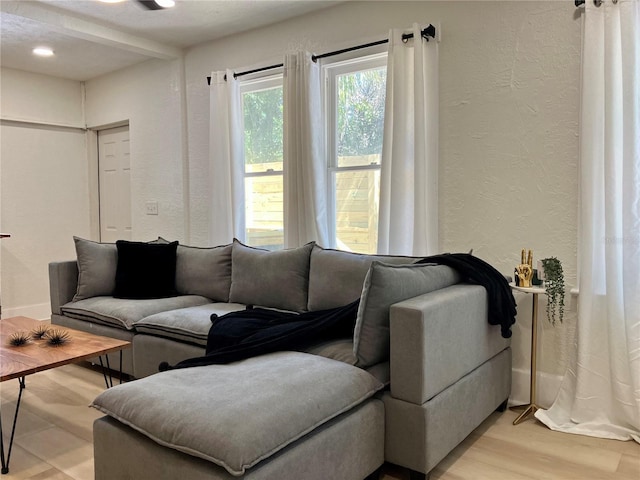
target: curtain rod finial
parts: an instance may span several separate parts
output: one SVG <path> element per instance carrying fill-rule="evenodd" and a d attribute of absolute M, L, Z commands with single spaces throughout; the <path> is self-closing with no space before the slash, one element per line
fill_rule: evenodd
<path fill-rule="evenodd" d="M 422 36 L 429 41 L 429 37 L 436 39 L 436 29 L 434 25 L 430 24 L 430 25 L 424 28 L 422 32 Z"/>

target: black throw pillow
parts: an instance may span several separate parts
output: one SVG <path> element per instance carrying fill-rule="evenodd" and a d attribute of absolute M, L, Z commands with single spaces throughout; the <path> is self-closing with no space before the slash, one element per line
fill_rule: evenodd
<path fill-rule="evenodd" d="M 116 242 L 118 257 L 114 298 L 143 299 L 164 298 L 176 295 L 175 282 L 177 241 L 164 244 L 152 244 L 140 242 L 132 242 L 121 240 Z"/>

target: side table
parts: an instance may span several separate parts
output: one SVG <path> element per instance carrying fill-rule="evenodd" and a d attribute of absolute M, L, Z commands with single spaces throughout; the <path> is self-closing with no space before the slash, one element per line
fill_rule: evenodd
<path fill-rule="evenodd" d="M 525 293 L 532 295 L 533 302 L 532 311 L 531 355 L 530 376 L 530 400 L 528 405 L 524 405 L 525 409 L 513 422 L 513 425 L 517 425 L 526 419 L 529 415 L 533 415 L 539 408 L 536 404 L 536 379 L 537 371 L 536 362 L 537 352 L 538 296 L 541 294 L 547 294 L 544 288 L 534 286 L 530 287 L 519 287 L 514 284 L 510 284 L 512 290 Z"/>

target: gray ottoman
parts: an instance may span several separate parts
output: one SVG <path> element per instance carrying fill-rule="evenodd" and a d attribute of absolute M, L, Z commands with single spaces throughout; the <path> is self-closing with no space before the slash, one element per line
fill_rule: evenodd
<path fill-rule="evenodd" d="M 228 479 L 237 478 L 256 479 L 361 480 L 376 471 L 384 462 L 384 405 L 374 395 L 383 385 L 364 370 L 341 362 L 300 352 L 279 352 L 231 364 L 167 371 L 109 389 L 96 398 L 92 405 L 108 415 L 94 423 L 95 480 L 128 479 Z"/>

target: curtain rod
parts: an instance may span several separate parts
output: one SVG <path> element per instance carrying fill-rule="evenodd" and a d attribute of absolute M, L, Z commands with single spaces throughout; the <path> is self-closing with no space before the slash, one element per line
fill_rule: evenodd
<path fill-rule="evenodd" d="M 390 39 L 384 39 L 379 41 L 334 51 L 323 54 L 312 56 L 312 60 L 315 62 L 320 59 L 366 48 L 383 44 L 388 43 Z M 429 37 L 435 38 L 436 30 L 434 26 L 430 24 L 421 31 L 421 36 L 429 42 Z M 414 37 L 413 33 L 412 33 L 402 35 L 402 41 L 405 42 Z"/>
<path fill-rule="evenodd" d="M 579 7 L 585 4 L 586 2 L 586 0 L 574 0 L 575 6 L 578 7 Z M 593 0 L 593 2 L 596 7 L 600 7 L 602 4 L 604 0 Z M 617 0 L 613 0 L 613 3 L 615 4 L 619 1 Z"/>
<path fill-rule="evenodd" d="M 384 44 L 389 42 L 389 38 L 377 41 L 330 52 L 318 55 L 312 55 L 312 59 L 315 63 L 319 59 L 325 58 L 379 45 Z M 234 78 L 250 74 L 283 67 L 284 63 L 282 63 L 236 73 L 233 74 Z M 431 24 L 421 31 L 421 36 L 429 42 L 429 37 L 435 38 L 436 34 L 436 28 Z M 402 34 L 402 41 L 405 42 L 414 37 L 413 33 Z M 209 86 L 211 81 L 211 76 L 207 76 L 207 82 Z"/>

